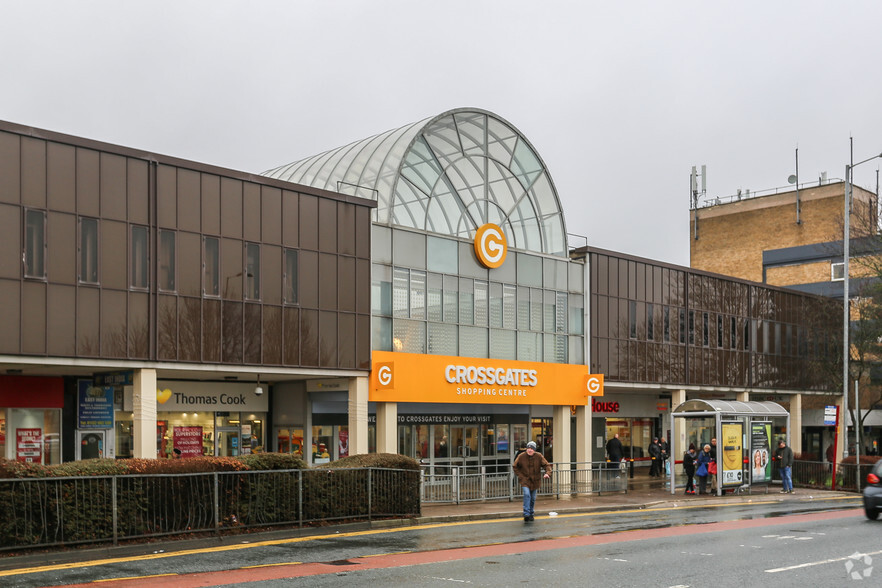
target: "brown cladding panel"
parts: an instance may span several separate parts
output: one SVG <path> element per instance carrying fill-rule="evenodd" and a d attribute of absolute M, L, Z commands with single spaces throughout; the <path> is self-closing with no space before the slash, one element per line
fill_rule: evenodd
<path fill-rule="evenodd" d="M 101 217 L 105 219 L 126 220 L 127 216 L 127 199 L 126 195 L 127 179 L 127 173 L 126 158 L 113 154 L 101 153 L 100 162 L 100 191 Z"/>
<path fill-rule="evenodd" d="M 202 319 L 201 315 L 202 307 L 200 298 L 179 297 L 179 360 L 184 361 L 199 361 L 202 347 L 201 340 Z"/>
<path fill-rule="evenodd" d="M 135 359 L 144 359 L 148 357 L 149 351 L 149 336 L 148 321 L 149 295 L 145 293 L 129 292 L 128 297 L 128 357 Z"/>
<path fill-rule="evenodd" d="M 115 291 L 104 289 L 101 293 L 101 356 L 105 358 L 125 358 L 127 351 L 127 342 L 128 334 L 127 330 L 126 301 L 127 293 L 123 291 Z"/>
<path fill-rule="evenodd" d="M 366 207 L 358 206 L 355 207 L 356 215 L 355 224 L 356 222 L 356 238 L 355 242 L 356 248 L 356 254 L 359 258 L 370 259 L 371 221 L 370 222 L 371 209 Z"/>
<path fill-rule="evenodd" d="M 202 240 L 199 234 L 180 231 L 177 236 L 176 250 L 177 254 L 177 275 L 176 288 L 178 293 L 184 296 L 200 296 L 202 285 Z"/>
<path fill-rule="evenodd" d="M 318 319 L 319 315 L 318 311 L 312 310 L 301 310 L 300 315 L 300 336 L 301 358 L 301 365 L 313 367 L 319 365 L 319 330 Z"/>
<path fill-rule="evenodd" d="M 76 157 L 77 176 L 76 181 L 77 205 L 77 213 L 98 218 L 100 213 L 99 190 L 100 190 L 99 153 L 90 149 L 77 148 Z"/>
<path fill-rule="evenodd" d="M 371 317 L 368 315 L 358 315 L 356 322 L 356 367 L 360 369 L 370 369 L 371 365 Z"/>
<path fill-rule="evenodd" d="M 356 210 L 358 207 L 348 204 L 338 203 L 337 208 L 337 234 L 338 238 L 337 249 L 340 254 L 356 256 Z"/>
<path fill-rule="evenodd" d="M 73 214 L 50 212 L 47 216 L 47 249 L 49 253 L 46 260 L 47 266 L 47 276 L 51 282 L 72 285 L 77 284 L 77 220 Z"/>
<path fill-rule="evenodd" d="M 242 234 L 242 216 L 243 186 L 241 181 L 227 178 L 221 178 L 221 234 L 227 237 L 241 238 Z"/>
<path fill-rule="evenodd" d="M 3 237 L 0 241 L 0 278 L 6 278 L 19 279 L 22 274 L 22 247 L 21 229 L 23 221 L 23 212 L 20 206 L 0 204 L 0 233 Z"/>
<path fill-rule="evenodd" d="M 282 308 L 278 306 L 271 306 L 265 305 L 263 308 L 263 319 L 262 342 L 263 359 L 262 363 L 265 365 L 282 365 Z"/>
<path fill-rule="evenodd" d="M 319 199 L 319 215 L 318 219 L 319 229 L 319 250 L 326 253 L 336 253 L 338 249 L 337 234 L 338 236 L 338 204 L 335 200 Z M 341 209 L 344 206 L 340 205 Z"/>
<path fill-rule="evenodd" d="M 50 285 L 48 289 L 48 317 L 47 321 L 48 327 L 48 355 L 73 357 L 76 353 L 76 288 L 72 286 Z"/>
<path fill-rule="evenodd" d="M 356 312 L 363 314 L 369 314 L 371 307 L 370 292 L 371 284 L 371 264 L 369 259 L 360 259 L 356 259 L 356 274 L 355 278 L 356 302 Z"/>
<path fill-rule="evenodd" d="M 244 304 L 243 341 L 243 361 L 247 364 L 257 364 L 261 363 L 261 331 L 262 327 L 261 304 Z"/>
<path fill-rule="evenodd" d="M 241 364 L 243 357 L 243 349 L 242 344 L 243 332 L 242 328 L 243 312 L 243 304 L 240 302 L 232 302 L 224 300 L 222 306 L 222 362 L 230 364 Z"/>
<path fill-rule="evenodd" d="M 319 312 L 320 335 L 319 348 L 319 358 L 320 366 L 325 367 L 333 367 L 337 366 L 338 334 L 337 330 L 338 320 L 337 313 L 331 312 Z"/>
<path fill-rule="evenodd" d="M 133 223 L 142 224 L 148 224 L 148 163 L 144 161 L 131 158 L 127 158 L 127 200 L 128 220 Z"/>
<path fill-rule="evenodd" d="M 300 197 L 299 221 L 300 247 L 304 249 L 318 250 L 318 227 L 319 223 L 318 214 L 318 198 L 310 195 L 301 194 Z"/>
<path fill-rule="evenodd" d="M 202 361 L 206 362 L 217 363 L 221 362 L 221 302 L 218 300 L 203 300 L 202 353 Z"/>
<path fill-rule="evenodd" d="M 48 209 L 74 213 L 76 209 L 76 149 L 71 146 L 49 142 L 47 148 L 47 191 Z"/>
<path fill-rule="evenodd" d="M 22 354 L 46 354 L 46 292 L 47 284 L 40 282 L 33 282 L 27 281 L 22 284 L 22 301 L 21 305 L 22 321 Z"/>
<path fill-rule="evenodd" d="M 280 244 L 282 241 L 282 216 L 281 189 L 269 187 L 265 186 L 261 188 L 261 223 L 262 227 L 261 238 L 264 243 L 273 244 Z"/>
<path fill-rule="evenodd" d="M 226 300 L 242 300 L 243 270 L 243 245 L 241 241 L 232 239 L 221 239 L 221 267 L 220 274 L 222 279 L 221 284 L 221 295 Z"/>
<path fill-rule="evenodd" d="M 295 307 L 285 307 L 283 310 L 283 319 L 284 323 L 283 332 L 283 363 L 288 366 L 296 366 L 301 365 L 300 356 L 301 341 L 300 330 L 300 309 Z"/>
<path fill-rule="evenodd" d="M 99 341 L 100 307 L 99 289 L 92 287 L 77 287 L 77 356 L 98 357 L 100 352 Z"/>
<path fill-rule="evenodd" d="M 212 235 L 216 235 L 220 234 L 220 185 L 221 181 L 220 177 L 213 174 L 201 174 L 201 181 L 202 205 L 202 231 L 207 234 Z"/>
<path fill-rule="evenodd" d="M 177 227 L 177 179 L 176 168 L 160 164 L 157 168 L 157 220 L 159 227 L 173 229 Z"/>
<path fill-rule="evenodd" d="M 283 263 L 282 248 L 269 245 L 264 245 L 262 248 L 262 258 L 261 262 L 262 266 L 260 274 L 262 282 L 261 287 L 261 299 L 266 304 L 282 304 L 282 287 Z"/>
<path fill-rule="evenodd" d="M 337 269 L 338 271 L 336 292 L 339 310 L 349 312 L 355 312 L 356 308 L 356 302 L 358 291 L 358 285 L 356 275 L 356 261 L 354 257 L 339 256 L 338 260 Z"/>
<path fill-rule="evenodd" d="M 319 256 L 319 269 L 318 274 L 319 294 L 319 308 L 326 310 L 336 310 L 338 306 L 338 295 L 341 294 L 338 288 L 338 259 L 336 255 L 321 253 Z"/>
<path fill-rule="evenodd" d="M 242 213 L 244 233 L 243 234 L 245 240 L 253 242 L 259 242 L 261 238 L 261 186 L 246 181 L 243 187 L 243 209 Z"/>
<path fill-rule="evenodd" d="M 282 207 L 283 221 L 282 225 L 283 235 L 283 243 L 286 248 L 298 247 L 299 243 L 299 194 L 284 190 L 283 195 Z"/>
<path fill-rule="evenodd" d="M 21 192 L 22 204 L 29 207 L 46 208 L 46 141 L 22 136 L 21 143 Z"/>
<path fill-rule="evenodd" d="M 197 232 L 201 231 L 201 173 L 182 168 L 177 168 L 177 209 L 178 229 L 183 230 Z"/>
<path fill-rule="evenodd" d="M 0 131 L 0 178 L 4 178 L 0 183 L 0 202 L 12 204 L 20 204 L 21 198 L 20 178 L 21 158 L 20 136 Z"/>
<path fill-rule="evenodd" d="M 311 251 L 301 251 L 299 255 L 299 275 L 298 279 L 300 299 L 300 306 L 307 308 L 316 308 L 318 305 L 318 294 L 319 290 L 318 285 L 318 254 Z"/>
<path fill-rule="evenodd" d="M 100 264 L 100 279 L 103 287 L 123 290 L 128 287 L 127 270 L 128 266 L 127 259 L 127 224 L 123 222 L 108 221 L 101 221 L 100 228 L 101 232 L 100 249 L 101 253 Z"/>
<path fill-rule="evenodd" d="M 356 347 L 357 341 L 356 336 L 356 315 L 348 313 L 341 313 L 338 315 L 337 356 L 337 367 L 351 369 L 356 367 Z"/>
<path fill-rule="evenodd" d="M 157 337 L 158 341 L 157 348 L 157 359 L 162 360 L 177 360 L 178 334 L 177 297 L 175 296 L 160 295 L 158 298 Z"/>
<path fill-rule="evenodd" d="M 17 280 L 6 280 L 0 279 L 0 298 L 3 302 L 0 306 L 0 353 L 20 354 L 20 338 L 21 316 L 20 294 L 21 282 Z"/>

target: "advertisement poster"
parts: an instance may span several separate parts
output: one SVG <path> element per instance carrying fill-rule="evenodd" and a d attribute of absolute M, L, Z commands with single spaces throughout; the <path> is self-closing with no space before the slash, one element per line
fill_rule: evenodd
<path fill-rule="evenodd" d="M 727 423 L 722 423 L 722 437 L 723 461 L 721 475 L 721 479 L 723 487 L 732 486 L 739 486 L 744 483 L 743 476 L 743 426 L 742 422 L 729 422 Z"/>
<path fill-rule="evenodd" d="M 187 458 L 197 457 L 203 455 L 203 428 L 200 426 L 175 426 L 173 429 L 173 448 L 180 451 L 179 458 Z"/>
<path fill-rule="evenodd" d="M 339 431 L 338 440 L 338 449 L 340 458 L 349 456 L 349 447 L 348 430 L 343 430 L 342 427 Z"/>
<path fill-rule="evenodd" d="M 18 462 L 35 463 L 42 463 L 42 428 L 23 428 L 21 429 L 16 429 L 16 458 Z"/>
<path fill-rule="evenodd" d="M 92 380 L 78 380 L 78 429 L 114 429 L 114 388 L 110 386 L 93 386 Z"/>
<path fill-rule="evenodd" d="M 751 479 L 751 484 L 768 484 L 771 480 L 771 422 L 753 422 L 751 425 L 751 444 L 750 457 Z"/>

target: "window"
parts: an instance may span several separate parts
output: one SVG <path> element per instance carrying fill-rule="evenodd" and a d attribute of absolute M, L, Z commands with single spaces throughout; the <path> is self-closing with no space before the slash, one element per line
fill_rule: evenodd
<path fill-rule="evenodd" d="M 729 347 L 734 350 L 736 347 L 736 321 L 735 317 L 730 317 L 730 331 L 729 335 L 730 339 L 730 343 Z"/>
<path fill-rule="evenodd" d="M 629 339 L 637 339 L 637 305 L 635 301 L 629 301 Z"/>
<path fill-rule="evenodd" d="M 722 315 L 717 315 L 717 347 L 721 348 L 723 347 L 724 335 L 723 331 L 724 323 Z"/>
<path fill-rule="evenodd" d="M 654 304 L 647 304 L 647 340 L 652 341 L 654 340 Z"/>
<path fill-rule="evenodd" d="M 79 281 L 83 283 L 98 284 L 98 220 L 93 218 L 80 218 L 80 268 Z"/>
<path fill-rule="evenodd" d="M 838 263 L 831 263 L 831 281 L 844 281 L 844 262 Z"/>
<path fill-rule="evenodd" d="M 132 288 L 144 289 L 148 288 L 148 231 L 147 227 L 135 225 L 131 227 L 131 269 L 130 284 Z"/>
<path fill-rule="evenodd" d="M 685 344 L 686 340 L 686 329 L 685 310 L 681 309 L 679 311 L 679 344 Z"/>
<path fill-rule="evenodd" d="M 25 240 L 24 247 L 25 277 L 38 278 L 45 278 L 45 222 L 46 216 L 45 212 L 36 210 L 26 210 L 25 217 Z"/>
<path fill-rule="evenodd" d="M 260 300 L 260 245 L 255 243 L 246 243 L 246 249 L 245 298 L 252 300 Z"/>
<path fill-rule="evenodd" d="M 299 302 L 298 293 L 298 250 L 286 249 L 285 252 L 284 285 L 284 302 L 287 304 L 296 304 Z"/>
<path fill-rule="evenodd" d="M 176 236 L 175 232 L 166 230 L 159 230 L 159 243 L 160 247 L 159 258 L 159 287 L 161 290 L 174 291 L 176 286 L 175 281 L 176 272 L 175 263 L 176 256 L 175 251 Z"/>
<path fill-rule="evenodd" d="M 705 347 L 709 346 L 709 315 L 705 312 L 703 315 L 702 335 L 703 335 L 702 343 Z"/>
<path fill-rule="evenodd" d="M 688 322 L 688 339 L 689 345 L 695 345 L 695 311 L 689 311 Z"/>
<path fill-rule="evenodd" d="M 215 297 L 220 295 L 219 288 L 219 242 L 218 238 L 212 237 L 205 237 L 203 242 L 204 250 L 203 273 L 203 295 L 208 296 Z"/>
<path fill-rule="evenodd" d="M 665 342 L 670 342 L 670 307 L 664 307 L 663 312 L 663 338 Z"/>

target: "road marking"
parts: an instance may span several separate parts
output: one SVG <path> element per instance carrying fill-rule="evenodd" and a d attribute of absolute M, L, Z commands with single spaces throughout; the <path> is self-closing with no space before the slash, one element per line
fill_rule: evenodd
<path fill-rule="evenodd" d="M 326 535 L 316 535 L 259 541 L 248 543 L 155 553 L 79 562 L 71 562 L 41 566 L 0 570 L 0 578 L 19 575 L 73 569 L 78 569 L 122 563 L 153 560 L 211 553 L 215 553 L 260 547 L 284 545 L 340 538 L 359 537 L 406 532 L 417 532 L 434 529 L 462 526 L 506 523 L 521 520 L 520 515 L 508 518 L 451 522 L 383 528 Z M 698 504 L 673 508 L 667 506 L 663 507 L 600 511 L 559 515 L 555 518 L 597 517 L 613 515 L 638 513 L 642 514 L 675 510 L 706 508 L 741 507 L 743 503 L 723 503 L 719 504 Z M 833 497 L 820 499 L 826 501 L 832 501 L 848 499 L 853 501 L 854 497 Z M 765 502 L 752 502 L 750 506 L 780 503 L 776 500 Z"/>
<path fill-rule="evenodd" d="M 765 570 L 768 573 L 775 573 L 805 568 L 832 563 L 842 562 L 850 559 L 854 559 L 855 554 L 851 554 L 851 555 L 843 557 L 804 563 L 785 567 Z M 861 557 L 882 554 L 882 551 L 881 551 L 867 553 L 857 554 Z"/>
<path fill-rule="evenodd" d="M 177 576 L 180 574 L 172 573 L 166 574 L 159 574 L 140 576 L 122 577 L 118 577 L 103 579 L 99 579 L 92 581 L 96 583 L 101 582 L 110 582 L 126 580 L 139 580 L 149 578 L 155 578 L 173 576 Z"/>

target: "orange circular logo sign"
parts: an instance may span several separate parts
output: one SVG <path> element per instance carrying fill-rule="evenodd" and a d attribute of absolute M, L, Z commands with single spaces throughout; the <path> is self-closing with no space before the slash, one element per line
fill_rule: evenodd
<path fill-rule="evenodd" d="M 476 234 L 474 242 L 476 254 L 479 260 L 484 266 L 492 269 L 500 267 L 504 262 L 507 252 L 507 244 L 505 236 L 500 227 L 492 223 L 488 223 L 479 228 Z"/>

